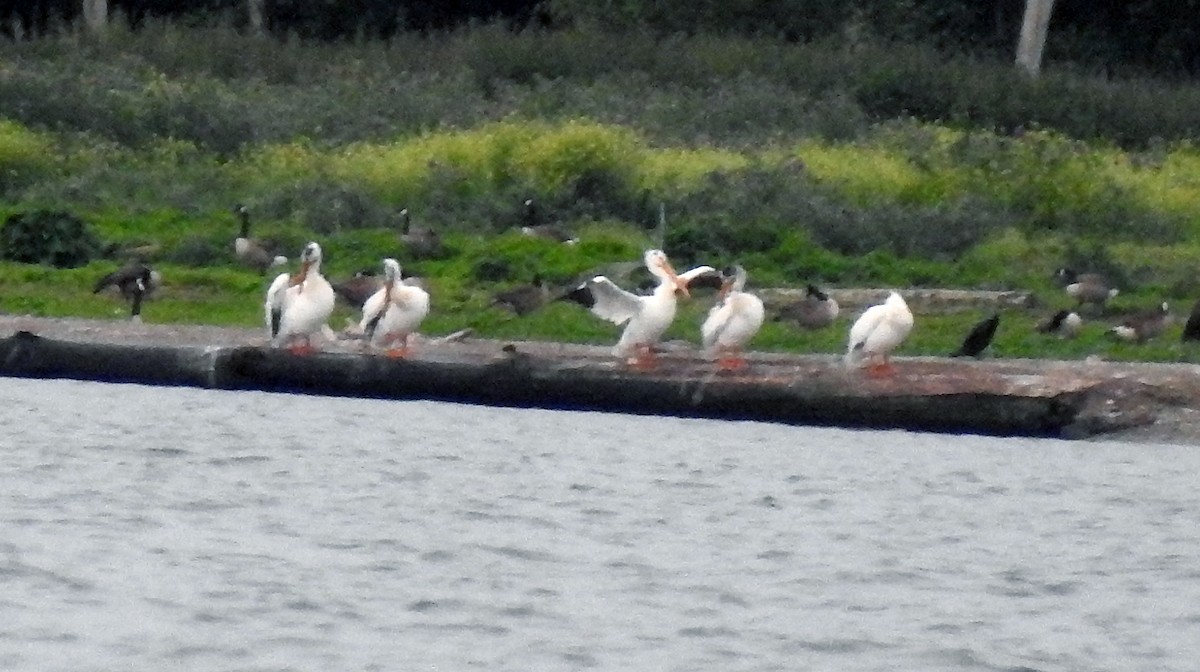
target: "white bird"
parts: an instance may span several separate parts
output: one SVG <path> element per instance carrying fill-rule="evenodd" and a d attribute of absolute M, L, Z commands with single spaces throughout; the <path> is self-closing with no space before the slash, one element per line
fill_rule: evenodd
<path fill-rule="evenodd" d="M 359 326 L 368 342 L 377 347 L 387 348 L 387 356 L 395 358 L 405 357 L 408 353 L 408 338 L 420 325 L 429 312 L 430 300 L 428 293 L 418 286 L 406 284 L 401 276 L 401 265 L 394 259 L 388 258 L 384 260 L 385 279 L 383 287 L 365 301 L 363 308 L 363 316 Z"/>
<path fill-rule="evenodd" d="M 746 270 L 738 264 L 722 272 L 722 284 L 719 294 L 719 301 L 710 311 L 701 327 L 702 343 L 706 349 L 713 350 L 718 354 L 718 367 L 723 370 L 743 368 L 746 364 L 741 352 L 745 345 L 760 329 L 765 315 L 763 302 L 759 297 L 743 291 L 747 278 Z"/>
<path fill-rule="evenodd" d="M 874 377 L 888 376 L 894 372 L 889 360 L 890 352 L 900 345 L 909 334 L 913 326 L 913 315 L 899 293 L 892 291 L 884 303 L 869 307 L 850 328 L 848 349 L 845 360 L 847 365 L 855 365 L 864 358 L 869 361 L 868 374 Z"/>
<path fill-rule="evenodd" d="M 320 272 L 322 254 L 320 246 L 315 242 L 309 242 L 301 253 L 301 269 L 294 277 L 284 273 L 277 276 L 268 289 L 265 304 L 266 322 L 273 344 L 277 347 L 287 345 L 294 354 L 308 354 L 312 352 L 311 334 L 327 329 L 326 323 L 334 308 L 335 294 L 330 284 Z"/>
<path fill-rule="evenodd" d="M 604 276 L 595 276 L 564 297 L 582 304 L 598 316 L 619 325 L 627 323 L 621 337 L 613 350 L 615 356 L 627 358 L 627 363 L 643 369 L 652 368 L 655 363 L 653 347 L 672 323 L 676 312 L 676 291 L 689 295 L 688 285 L 694 278 L 716 271 L 710 266 L 699 266 L 681 274 L 676 273 L 662 250 L 652 249 L 644 253 L 644 262 L 648 270 L 660 281 L 650 296 L 639 296 L 620 288 Z"/>

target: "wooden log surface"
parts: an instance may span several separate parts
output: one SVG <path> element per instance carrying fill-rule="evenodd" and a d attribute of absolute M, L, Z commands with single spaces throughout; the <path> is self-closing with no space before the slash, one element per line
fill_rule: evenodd
<path fill-rule="evenodd" d="M 875 380 L 843 365 L 839 356 L 750 353 L 748 369 L 734 373 L 717 372 L 710 360 L 691 348 L 666 351 L 653 371 L 634 371 L 612 357 L 608 347 L 543 342 L 421 339 L 409 359 L 395 360 L 364 350 L 359 342 L 331 341 L 316 355 L 298 356 L 268 347 L 259 330 L 69 319 L 65 320 L 0 316 L 0 375 L 93 380 L 232 389 L 254 389 L 398 399 L 427 398 L 491 404 L 774 421 L 783 423 L 1078 438 L 1114 436 L 1147 440 L 1186 441 L 1194 437 L 1200 414 L 1200 366 L 1035 360 L 969 360 L 934 357 L 897 358 L 895 376 Z"/>

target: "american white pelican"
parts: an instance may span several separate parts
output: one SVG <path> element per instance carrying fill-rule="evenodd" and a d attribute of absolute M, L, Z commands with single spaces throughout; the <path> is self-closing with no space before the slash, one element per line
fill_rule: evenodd
<path fill-rule="evenodd" d="M 1062 284 L 1067 295 L 1076 300 L 1077 306 L 1081 307 L 1085 304 L 1092 304 L 1102 311 L 1107 301 L 1119 295 L 1119 290 L 1111 286 L 1102 275 L 1095 273 L 1086 273 L 1080 274 L 1066 267 L 1055 270 L 1055 278 Z"/>
<path fill-rule="evenodd" d="M 723 370 L 737 369 L 745 367 L 745 358 L 740 354 L 745 345 L 760 329 L 765 315 L 763 303 L 757 296 L 744 291 L 747 275 L 745 269 L 738 264 L 723 271 L 718 303 L 711 309 L 701 328 L 702 342 L 705 348 L 716 352 L 718 356 L 718 367 Z"/>
<path fill-rule="evenodd" d="M 1135 313 L 1126 317 L 1109 331 L 1120 340 L 1142 343 L 1161 334 L 1172 322 L 1172 317 L 1167 303 L 1163 302 L 1160 306 L 1152 309 Z"/>
<path fill-rule="evenodd" d="M 408 353 L 408 338 L 420 325 L 429 312 L 430 302 L 428 293 L 423 288 L 407 284 L 402 280 L 400 264 L 394 259 L 384 259 L 385 278 L 383 287 L 365 301 L 363 308 L 363 316 L 359 326 L 368 342 L 377 347 L 387 348 L 387 356 L 396 358 L 405 357 Z"/>
<path fill-rule="evenodd" d="M 320 246 L 315 242 L 309 242 L 302 251 L 300 271 L 294 276 L 283 273 L 277 276 L 268 289 L 265 304 L 266 321 L 269 333 L 275 346 L 287 345 L 294 354 L 312 353 L 311 334 L 328 329 L 326 323 L 334 308 L 335 296 L 333 289 L 320 272 L 322 254 Z"/>
<path fill-rule="evenodd" d="M 899 293 L 892 291 L 884 303 L 872 306 L 863 313 L 850 329 L 846 365 L 854 365 L 865 358 L 869 363 L 868 374 L 874 377 L 890 375 L 894 370 L 889 361 L 890 352 L 896 348 L 909 334 L 913 326 L 913 316 L 904 300 Z"/>
<path fill-rule="evenodd" d="M 149 297 L 161 284 L 161 274 L 142 263 L 132 263 L 104 276 L 95 283 L 93 293 L 98 293 L 109 287 L 116 287 L 123 298 L 131 303 L 131 320 L 140 321 L 140 312 L 143 299 Z"/>
<path fill-rule="evenodd" d="M 808 329 L 820 329 L 832 324 L 839 314 L 839 306 L 836 300 L 814 285 L 809 283 L 805 290 L 805 295 L 799 300 L 780 308 L 775 321 L 783 320 L 796 322 L 800 327 Z"/>
<path fill-rule="evenodd" d="M 652 249 L 644 253 L 644 262 L 648 270 L 659 279 L 659 283 L 650 296 L 639 296 L 620 288 L 604 276 L 598 276 L 586 281 L 575 290 L 563 297 L 585 305 L 596 315 L 617 325 L 628 323 L 613 351 L 615 356 L 628 358 L 626 362 L 639 368 L 651 368 L 655 363 L 653 347 L 673 321 L 676 311 L 676 291 L 689 295 L 688 282 L 702 275 L 716 271 L 710 266 L 701 266 L 680 274 L 676 273 L 662 250 Z"/>
<path fill-rule="evenodd" d="M 1000 317 L 998 313 L 993 314 L 973 326 L 958 349 L 951 353 L 950 357 L 960 357 L 964 356 L 977 357 L 991 344 L 999 325 Z"/>
<path fill-rule="evenodd" d="M 275 254 L 268 243 L 250 237 L 250 217 L 249 210 L 245 205 L 236 204 L 233 211 L 239 216 L 241 222 L 239 235 L 234 242 L 234 249 L 237 260 L 244 265 L 263 273 L 274 267 L 285 265 L 288 261 L 285 256 Z"/>

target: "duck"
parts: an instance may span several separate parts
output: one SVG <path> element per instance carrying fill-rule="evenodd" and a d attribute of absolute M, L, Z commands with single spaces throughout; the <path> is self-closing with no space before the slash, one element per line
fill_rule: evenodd
<path fill-rule="evenodd" d="M 718 296 L 718 301 L 709 312 L 701 327 L 702 343 L 705 349 L 717 353 L 718 370 L 733 370 L 745 368 L 746 364 L 742 351 L 751 338 L 757 333 L 763 324 L 765 313 L 763 302 L 758 296 L 744 291 L 748 273 L 742 266 L 734 264 L 721 272 L 722 283 Z"/>
<path fill-rule="evenodd" d="M 541 307 L 550 301 L 551 289 L 549 284 L 539 272 L 534 277 L 530 284 L 515 287 L 495 293 L 492 299 L 492 305 L 505 308 L 520 316 L 526 315 Z"/>
<path fill-rule="evenodd" d="M 991 315 L 973 326 L 958 349 L 951 353 L 950 357 L 979 357 L 982 353 L 992 342 L 997 331 L 1000 321 L 1000 313 L 992 313 Z"/>
<path fill-rule="evenodd" d="M 1181 341 L 1200 341 L 1200 299 L 1193 304 L 1189 317 L 1184 326 L 1181 336 Z"/>
<path fill-rule="evenodd" d="M 872 377 L 885 377 L 893 374 L 895 370 L 890 361 L 890 353 L 906 339 L 914 326 L 914 317 L 899 292 L 891 291 L 883 303 L 871 306 L 855 321 L 850 330 L 845 361 L 848 366 L 857 366 L 863 359 L 868 361 L 867 374 Z"/>
<path fill-rule="evenodd" d="M 240 219 L 240 231 L 234 242 L 234 248 L 235 256 L 240 264 L 263 273 L 272 268 L 286 265 L 288 260 L 286 256 L 276 254 L 270 244 L 250 237 L 250 215 L 249 208 L 242 204 L 236 204 L 233 209 Z"/>
<path fill-rule="evenodd" d="M 422 225 L 413 225 L 409 210 L 405 208 L 400 211 L 401 227 L 400 239 L 408 253 L 414 258 L 423 259 L 435 258 L 441 256 L 444 250 L 440 234 L 432 228 Z"/>
<path fill-rule="evenodd" d="M 334 308 L 335 296 L 333 288 L 321 273 L 322 251 L 318 242 L 308 242 L 301 254 L 301 268 L 295 276 L 284 273 L 279 274 L 271 284 L 267 292 L 265 306 L 266 323 L 273 347 L 286 346 L 293 354 L 302 355 L 310 354 L 315 351 L 311 341 L 312 334 L 328 329 L 327 322 Z"/>
<path fill-rule="evenodd" d="M 365 269 L 357 272 L 351 277 L 345 280 L 331 283 L 336 297 L 355 309 L 361 309 L 366 300 L 381 288 L 382 282 L 374 269 Z"/>
<path fill-rule="evenodd" d="M 533 199 L 526 199 L 524 203 L 524 214 L 523 223 L 520 229 L 523 235 L 547 240 L 568 245 L 574 245 L 579 242 L 579 238 L 559 223 L 542 223 L 538 213 Z"/>
<path fill-rule="evenodd" d="M 1055 334 L 1063 338 L 1075 338 L 1080 332 L 1082 325 L 1082 319 L 1078 312 L 1066 309 L 1062 309 L 1037 325 L 1035 330 L 1040 333 Z"/>
<path fill-rule="evenodd" d="M 125 300 L 130 302 L 131 312 L 131 320 L 141 322 L 141 309 L 143 300 L 153 294 L 161 284 L 161 274 L 143 263 L 138 262 L 126 265 L 100 278 L 93 287 L 93 294 L 97 294 L 110 287 L 115 287 Z"/>
<path fill-rule="evenodd" d="M 1064 290 L 1068 296 L 1076 300 L 1077 306 L 1081 308 L 1087 304 L 1091 304 L 1102 312 L 1108 300 L 1114 298 L 1119 294 L 1119 290 L 1111 285 L 1100 273 L 1078 273 L 1066 266 L 1055 270 L 1055 278 L 1064 285 Z"/>
<path fill-rule="evenodd" d="M 839 306 L 836 300 L 813 284 L 807 284 L 803 298 L 780 308 L 776 316 L 775 321 L 791 321 L 806 329 L 821 329 L 833 323 L 839 315 Z"/>
<path fill-rule="evenodd" d="M 614 357 L 625 358 L 625 363 L 639 369 L 651 369 L 657 364 L 653 348 L 674 320 L 677 306 L 676 292 L 689 296 L 688 284 L 699 276 L 717 272 L 714 268 L 706 265 L 693 268 L 683 274 L 677 274 L 664 251 L 656 248 L 644 251 L 643 264 L 660 282 L 650 296 L 640 296 L 620 288 L 605 276 L 600 275 L 587 280 L 560 298 L 583 305 L 596 315 L 617 325 L 626 325 L 613 350 Z"/>
<path fill-rule="evenodd" d="M 404 282 L 399 262 L 391 257 L 383 260 L 385 278 L 383 286 L 364 302 L 362 319 L 359 326 L 368 344 L 386 349 L 387 356 L 394 358 L 403 358 L 409 355 L 408 338 L 421 324 L 430 311 L 430 296 L 424 289 Z"/>
<path fill-rule="evenodd" d="M 1130 342 L 1143 343 L 1161 334 L 1172 321 L 1168 303 L 1164 302 L 1155 308 L 1135 313 L 1126 317 L 1108 331 L 1120 340 Z"/>

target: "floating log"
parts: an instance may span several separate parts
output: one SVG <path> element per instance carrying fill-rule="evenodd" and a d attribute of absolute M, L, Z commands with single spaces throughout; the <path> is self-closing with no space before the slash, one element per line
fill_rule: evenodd
<path fill-rule="evenodd" d="M 607 348 L 554 343 L 494 341 L 468 338 L 420 342 L 412 359 L 394 359 L 362 351 L 359 344 L 332 343 L 321 353 L 303 357 L 261 345 L 237 345 L 237 331 L 218 338 L 202 329 L 110 323 L 67 331 L 52 323 L 38 323 L 54 335 L 42 337 L 25 328 L 0 341 L 0 375 L 43 378 L 65 378 L 240 390 L 248 389 L 396 399 L 434 399 L 486 404 L 772 421 L 785 423 L 1032 436 L 1087 437 L 1154 423 L 1165 409 L 1200 409 L 1200 366 L 1018 360 L 969 361 L 935 357 L 899 358 L 896 375 L 876 380 L 843 365 L 838 356 L 752 353 L 746 370 L 718 373 L 712 362 L 694 351 L 666 351 L 653 371 L 636 371 L 611 358 Z"/>

